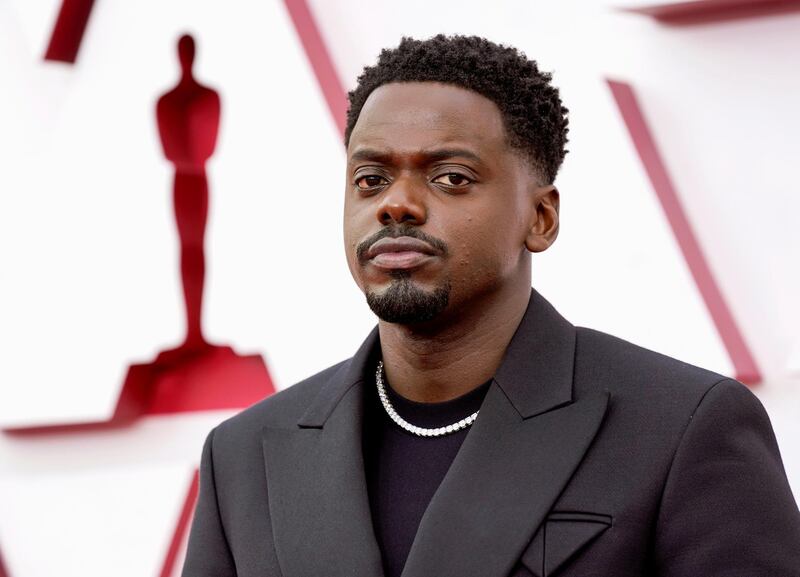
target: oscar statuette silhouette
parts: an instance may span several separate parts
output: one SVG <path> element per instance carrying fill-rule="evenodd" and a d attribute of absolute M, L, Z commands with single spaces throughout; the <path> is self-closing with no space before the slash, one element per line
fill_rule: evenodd
<path fill-rule="evenodd" d="M 187 333 L 184 343 L 176 349 L 162 353 L 157 360 L 179 362 L 207 350 L 209 346 L 202 334 L 201 317 L 205 271 L 204 240 L 208 211 L 208 183 L 204 165 L 214 152 L 220 119 L 220 98 L 216 91 L 197 83 L 192 73 L 195 49 L 191 36 L 184 36 L 179 40 L 178 51 L 182 74 L 178 85 L 158 99 L 156 111 L 159 133 L 165 156 L 175 166 L 174 191 L 173 197 L 175 216 L 180 243 L 180 265 L 185 306 Z"/>
<path fill-rule="evenodd" d="M 52 423 L 3 429 L 12 434 L 45 433 L 126 426 L 141 416 L 195 411 L 244 408 L 272 393 L 274 388 L 261 354 L 239 355 L 229 346 L 210 344 L 203 335 L 201 318 L 205 275 L 204 237 L 209 205 L 209 190 L 205 164 L 214 152 L 220 120 L 221 101 L 216 91 L 197 82 L 193 75 L 195 43 L 191 36 L 185 35 L 178 40 L 178 53 L 182 73 L 177 85 L 158 99 L 156 113 L 159 133 L 165 156 L 174 166 L 173 201 L 180 248 L 180 267 L 185 309 L 186 335 L 180 346 L 160 352 L 152 363 L 130 365 L 113 414 L 105 420 L 73 423 Z"/>
<path fill-rule="evenodd" d="M 209 188 L 205 165 L 215 150 L 221 114 L 220 97 L 216 91 L 199 83 L 194 76 L 195 42 L 191 36 L 185 34 L 178 41 L 178 55 L 181 67 L 181 76 L 176 86 L 157 99 L 156 114 L 159 133 L 165 156 L 174 166 L 173 201 L 180 248 L 180 267 L 185 309 L 186 333 L 184 341 L 176 348 L 161 352 L 150 366 L 152 395 L 148 403 L 147 413 L 161 413 L 218 408 L 237 408 L 249 405 L 272 391 L 272 384 L 261 355 L 238 356 L 230 346 L 212 345 L 204 337 L 201 323 L 205 275 L 204 239 L 209 205 Z"/>

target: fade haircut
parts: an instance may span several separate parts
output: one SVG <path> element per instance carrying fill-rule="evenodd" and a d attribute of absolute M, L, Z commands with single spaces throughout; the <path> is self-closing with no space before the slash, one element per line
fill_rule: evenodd
<path fill-rule="evenodd" d="M 477 36 L 446 35 L 440 34 L 425 41 L 404 37 L 396 48 L 382 50 L 375 66 L 366 67 L 358 78 L 356 88 L 348 93 L 349 105 L 345 130 L 345 145 L 349 144 L 351 134 L 366 100 L 377 87 L 394 82 L 439 82 L 458 86 L 478 93 L 494 102 L 500 110 L 510 146 L 523 153 L 538 174 L 548 183 L 553 183 L 567 151 L 568 109 L 563 106 L 557 88 L 551 85 L 551 74 L 539 71 L 537 63 L 515 48 L 498 44 Z"/>

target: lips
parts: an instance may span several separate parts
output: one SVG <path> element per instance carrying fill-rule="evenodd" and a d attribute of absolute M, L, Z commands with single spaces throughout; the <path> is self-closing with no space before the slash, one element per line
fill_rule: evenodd
<path fill-rule="evenodd" d="M 387 270 L 394 270 L 415 268 L 430 258 L 437 255 L 438 251 L 428 243 L 418 239 L 404 236 L 396 238 L 383 238 L 371 245 L 365 256 L 376 267 Z"/>

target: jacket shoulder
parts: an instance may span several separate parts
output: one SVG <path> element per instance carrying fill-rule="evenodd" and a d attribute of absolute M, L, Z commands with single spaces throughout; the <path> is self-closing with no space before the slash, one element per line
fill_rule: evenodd
<path fill-rule="evenodd" d="M 713 386 L 725 380 L 733 380 L 723 375 L 679 360 L 634 344 L 617 337 L 592 329 L 578 327 L 575 360 L 575 384 L 578 389 L 604 388 L 619 397 L 634 395 L 643 401 L 655 403 L 663 410 L 668 407 L 693 409 Z"/>

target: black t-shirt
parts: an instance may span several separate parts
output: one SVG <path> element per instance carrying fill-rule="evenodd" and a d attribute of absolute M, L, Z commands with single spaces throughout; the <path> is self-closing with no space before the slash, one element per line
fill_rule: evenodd
<path fill-rule="evenodd" d="M 365 416 L 363 436 L 363 446 L 366 478 L 374 529 L 383 558 L 385 577 L 400 577 L 422 517 L 431 499 L 447 472 L 470 428 L 438 437 L 420 437 L 407 432 L 394 423 L 381 405 L 373 375 L 365 380 Z M 385 382 L 387 394 L 397 413 L 409 423 L 426 428 L 433 428 L 452 424 L 478 411 L 492 380 L 453 400 L 437 403 L 419 403 L 400 396 Z"/>

